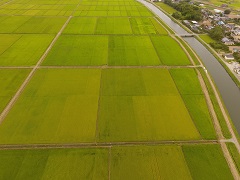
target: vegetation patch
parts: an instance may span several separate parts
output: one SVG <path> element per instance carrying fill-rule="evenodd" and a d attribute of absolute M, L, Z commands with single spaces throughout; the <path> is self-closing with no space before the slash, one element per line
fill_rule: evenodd
<path fill-rule="evenodd" d="M 173 78 L 181 95 L 190 114 L 192 118 L 202 137 L 202 138 L 207 139 L 216 139 L 215 129 L 214 128 L 211 116 L 204 96 L 198 79 L 195 70 L 191 69 L 171 69 L 170 71 Z"/>
<path fill-rule="evenodd" d="M 103 71 L 102 78 L 102 86 L 100 105 L 99 123 L 98 126 L 100 131 L 99 134 L 99 141 L 130 141 L 175 140 L 199 139 L 200 137 L 182 100 L 168 71 L 163 69 L 108 69 Z"/>
<path fill-rule="evenodd" d="M 13 32 L 18 33 L 41 33 L 50 34 L 52 33 L 57 34 L 60 30 L 62 26 L 63 26 L 67 19 L 66 17 L 31 17 L 28 21 L 21 25 L 21 26 Z"/>
<path fill-rule="evenodd" d="M 107 179 L 108 177 L 108 149 L 43 149 L 41 150 L 0 150 L 0 161 L 5 163 L 0 163 L 0 179 L 40 179 L 68 179 Z"/>
<path fill-rule="evenodd" d="M 108 63 L 110 65 L 160 65 L 161 63 L 156 52 L 154 47 L 149 37 L 147 36 L 110 36 L 109 39 Z"/>
<path fill-rule="evenodd" d="M 184 160 L 183 153 L 182 155 L 181 147 L 177 146 L 142 146 L 138 147 L 117 147 L 112 148 L 111 176 L 115 179 L 175 179 L 191 179 L 191 176 L 187 166 Z"/>
<path fill-rule="evenodd" d="M 186 54 L 181 47 L 175 40 L 168 36 L 151 36 L 151 38 L 152 42 L 155 47 L 157 53 L 161 62 L 166 65 L 189 65 L 191 64 Z"/>
<path fill-rule="evenodd" d="M 183 152 L 187 163 L 191 173 L 193 179 L 224 179 L 233 179 L 233 177 L 226 161 L 221 150 L 220 145 L 193 145 L 189 146 L 183 146 Z"/>
<path fill-rule="evenodd" d="M 0 66 L 18 66 L 35 65 L 44 53 L 47 48 L 55 36 L 51 35 L 33 34 L 13 35 L 5 34 L 1 34 L 0 37 L 1 40 L 0 45 Z"/>
<path fill-rule="evenodd" d="M 100 65 L 107 64 L 108 52 L 108 37 L 106 36 L 88 36 L 68 35 L 62 35 L 58 40 L 51 50 L 46 59 L 43 63 L 43 65 Z"/>
<path fill-rule="evenodd" d="M 30 71 L 29 69 L 0 69 L 0 85 L 1 83 L 0 90 L 0 114 L 4 108 L 16 92 L 19 87 L 26 77 L 27 75 Z"/>
<path fill-rule="evenodd" d="M 100 83 L 100 77 L 101 71 L 96 69 L 39 69 L 35 75 L 0 127 L 0 144 L 18 144 L 41 143 L 66 143 L 89 142 L 94 141 L 95 137 L 96 122 L 98 105 L 98 99 Z"/>

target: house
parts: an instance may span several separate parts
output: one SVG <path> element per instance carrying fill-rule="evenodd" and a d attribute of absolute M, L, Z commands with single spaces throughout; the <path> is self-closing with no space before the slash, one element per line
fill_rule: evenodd
<path fill-rule="evenodd" d="M 225 38 L 221 38 L 223 39 L 221 40 L 223 43 L 231 41 L 226 37 L 223 37 Z"/>
<path fill-rule="evenodd" d="M 226 24 L 222 21 L 218 21 L 217 24 L 219 25 L 223 25 Z"/>
<path fill-rule="evenodd" d="M 230 41 L 223 43 L 228 46 L 234 45 L 234 42 L 233 41 Z"/>
<path fill-rule="evenodd" d="M 223 13 L 223 11 L 218 9 L 214 9 L 214 12 L 217 13 Z"/>
<path fill-rule="evenodd" d="M 236 28 L 238 29 L 233 30 L 232 32 L 232 36 L 236 36 L 240 35 L 240 29 Z"/>
<path fill-rule="evenodd" d="M 240 35 L 236 36 L 232 36 L 234 40 L 234 42 L 239 43 L 240 41 Z"/>
<path fill-rule="evenodd" d="M 234 60 L 234 58 L 232 54 L 227 54 L 224 56 L 225 60 Z"/>
<path fill-rule="evenodd" d="M 229 51 L 231 51 L 233 53 L 238 52 L 239 54 L 240 50 L 240 46 L 229 46 Z"/>

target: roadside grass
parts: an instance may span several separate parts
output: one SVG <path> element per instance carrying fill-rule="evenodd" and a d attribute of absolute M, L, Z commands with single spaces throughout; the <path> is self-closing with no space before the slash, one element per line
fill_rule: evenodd
<path fill-rule="evenodd" d="M 14 94 L 17 90 L 26 77 L 27 75 L 30 71 L 30 69 L 0 69 L 0 108 L 0 113 L 1 113 Z"/>
<path fill-rule="evenodd" d="M 3 122 L 0 127 L 0 144 L 22 144 L 45 143 L 66 143 L 89 142 L 93 142 L 95 139 L 95 134 L 99 92 L 101 70 L 97 69 L 39 69 L 34 76 L 20 97 Z"/>
<path fill-rule="evenodd" d="M 175 12 L 176 12 L 178 11 L 168 5 L 164 3 L 160 2 L 158 2 L 156 3 L 155 4 L 171 15 Z"/>
<path fill-rule="evenodd" d="M 230 137 L 231 139 L 231 135 L 228 128 L 224 117 L 218 103 L 213 90 L 209 81 L 208 80 L 204 71 L 201 67 L 199 70 L 201 74 L 208 89 L 209 94 L 215 111 L 217 115 L 218 120 L 220 124 L 222 132 L 225 138 L 229 139 Z"/>
<path fill-rule="evenodd" d="M 180 93 L 187 108 L 193 120 L 203 139 L 216 139 L 216 135 L 211 116 L 204 96 L 198 79 L 195 70 L 191 69 L 170 69 L 170 72 Z"/>
<path fill-rule="evenodd" d="M 108 179 L 108 149 L 91 149 L 85 148 L 87 149 L 51 149 L 29 150 L 0 150 L 0 161 L 5 163 L 0 163 L 0 179 L 57 179 L 55 180 L 64 179 Z"/>
<path fill-rule="evenodd" d="M 229 179 L 227 180 L 233 179 L 233 177 L 226 161 L 221 150 L 220 145 L 187 145 L 182 147 L 184 155 L 193 179 L 223 179 L 221 180 Z"/>
<path fill-rule="evenodd" d="M 15 30 L 14 33 L 38 33 L 53 34 L 57 34 L 60 30 L 62 26 L 63 26 L 67 19 L 66 17 L 31 17 L 30 19 Z"/>
<path fill-rule="evenodd" d="M 53 39 L 55 35 L 37 34 L 22 34 L 24 35 L 16 34 L 0 34 L 0 40 L 1 38 L 0 47 L 0 66 L 20 66 L 35 65 L 40 58 L 43 54 Z"/>
<path fill-rule="evenodd" d="M 102 72 L 102 87 L 98 122 L 99 132 L 99 136 L 98 138 L 100 142 L 125 141 L 142 141 L 165 140 L 181 140 L 200 139 L 200 136 L 192 121 L 190 116 L 180 96 L 168 71 L 164 69 L 107 69 Z"/>
<path fill-rule="evenodd" d="M 55 44 L 42 64 L 45 65 L 102 65 L 107 64 L 108 52 L 108 37 L 106 36 L 88 36 L 68 35 L 61 35 Z"/>
<path fill-rule="evenodd" d="M 180 146 L 141 146 L 137 147 L 112 147 L 111 176 L 112 178 L 121 180 L 122 179 L 191 179 L 191 176 L 187 166 Z"/>
<path fill-rule="evenodd" d="M 208 35 L 199 35 L 200 38 L 207 43 L 207 44 L 217 42 L 213 39 Z"/>
<path fill-rule="evenodd" d="M 181 47 L 175 40 L 168 36 L 151 36 L 151 38 L 152 42 L 155 47 L 157 53 L 161 62 L 166 65 L 189 65 L 191 64 L 186 54 Z"/>
<path fill-rule="evenodd" d="M 237 168 L 238 172 L 240 172 L 240 155 L 236 147 L 233 143 L 227 143 L 227 146 L 230 153 L 232 157 Z"/>
<path fill-rule="evenodd" d="M 27 22 L 31 17 L 29 16 L 4 16 L 0 17 L 0 33 L 12 33 L 23 24 Z"/>
<path fill-rule="evenodd" d="M 109 41 L 108 60 L 108 64 L 111 65 L 160 65 L 161 63 L 156 52 L 154 47 L 149 37 L 147 36 L 109 36 Z"/>

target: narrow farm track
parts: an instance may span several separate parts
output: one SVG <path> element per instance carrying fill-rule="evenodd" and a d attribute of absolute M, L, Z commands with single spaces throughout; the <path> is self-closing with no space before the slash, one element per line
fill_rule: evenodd
<path fill-rule="evenodd" d="M 162 69 L 163 68 L 167 69 L 182 68 L 201 68 L 204 66 L 198 65 L 194 65 L 176 66 L 169 66 L 165 65 L 151 66 L 152 65 L 146 66 L 113 66 L 103 65 L 101 66 L 39 66 L 35 68 L 40 69 L 97 69 L 95 68 L 100 69 L 126 69 L 133 68 L 137 69 L 146 68 L 158 68 Z M 28 66 L 30 67 L 26 66 L 21 67 L 11 66 L 7 67 L 0 66 L 0 69 L 29 69 L 34 68 L 36 67 Z"/>
<path fill-rule="evenodd" d="M 142 146 L 147 145 L 151 146 L 158 145 L 179 145 L 198 144 L 216 144 L 220 143 L 216 140 L 187 140 L 185 141 L 149 141 L 143 142 L 139 141 L 123 142 L 111 142 L 85 143 L 62 144 L 26 144 L 6 145 L 0 145 L 0 148 L 1 150 L 6 149 L 46 149 L 65 148 L 104 148 L 118 146 Z"/>
<path fill-rule="evenodd" d="M 8 1 L 5 3 L 1 5 L 0 6 L 1 7 L 10 3 L 15 0 L 11 0 L 9 1 Z"/>
<path fill-rule="evenodd" d="M 49 52 L 59 37 L 63 31 L 64 29 L 67 25 L 72 17 L 73 16 L 70 16 L 60 30 L 51 43 L 48 47 L 44 54 L 41 57 L 37 63 L 33 68 L 30 73 L 22 84 L 13 97 L 7 105 L 3 111 L 0 116 L 0 124 L 4 119 L 20 95 L 25 88 L 28 83 L 31 79 L 34 74 L 38 68 Z"/>

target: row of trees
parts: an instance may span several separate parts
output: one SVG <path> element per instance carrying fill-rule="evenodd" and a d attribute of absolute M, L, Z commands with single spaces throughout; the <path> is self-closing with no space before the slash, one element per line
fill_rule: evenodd
<path fill-rule="evenodd" d="M 201 9 L 198 7 L 194 5 L 189 4 L 187 1 L 183 1 L 178 3 L 174 3 L 170 0 L 165 0 L 164 3 L 167 4 L 177 10 L 178 12 L 173 13 L 172 16 L 177 19 L 183 19 L 199 21 L 202 20 L 203 17 L 202 16 Z"/>

